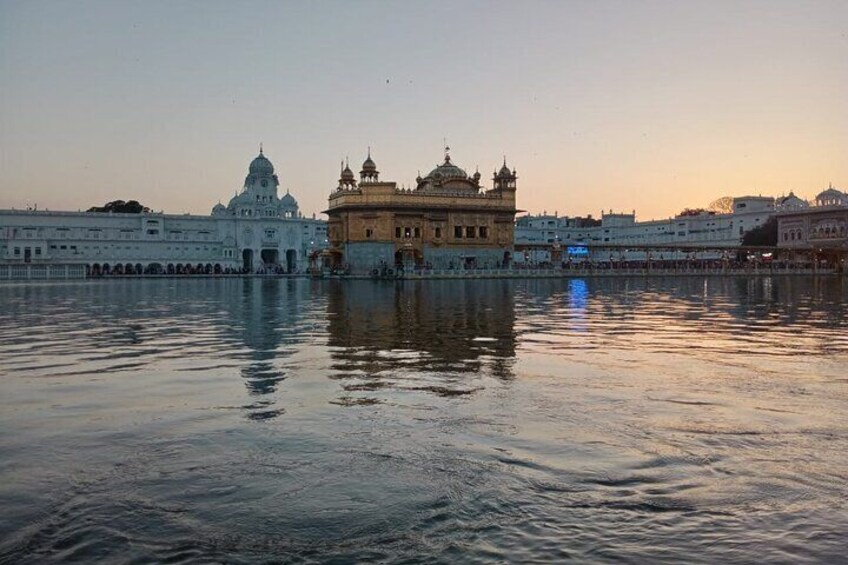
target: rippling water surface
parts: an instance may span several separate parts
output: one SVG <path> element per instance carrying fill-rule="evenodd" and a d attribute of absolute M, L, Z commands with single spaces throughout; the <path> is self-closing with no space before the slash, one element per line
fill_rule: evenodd
<path fill-rule="evenodd" d="M 0 562 L 117 561 L 321 562 L 364 559 L 413 562 L 688 561 L 844 561 L 848 523 L 848 281 L 832 278 L 719 279 L 672 278 L 621 280 L 358 282 L 292 280 L 133 280 L 0 287 Z"/>

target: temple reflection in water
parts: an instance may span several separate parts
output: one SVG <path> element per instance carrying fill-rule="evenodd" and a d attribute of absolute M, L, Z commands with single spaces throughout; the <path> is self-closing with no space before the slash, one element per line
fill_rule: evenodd
<path fill-rule="evenodd" d="M 511 377 L 511 364 L 515 354 L 515 332 L 514 286 L 511 281 L 499 280 L 478 281 L 457 280 L 453 281 L 415 281 L 375 283 L 371 281 L 333 282 L 327 293 L 329 343 L 335 363 L 333 368 L 340 371 L 360 371 L 371 374 L 400 368 L 429 372 L 449 371 L 455 373 L 483 372 L 499 378 Z"/>
<path fill-rule="evenodd" d="M 41 375 L 61 379 L 76 374 L 121 377 L 148 371 L 144 386 L 155 387 L 160 375 L 220 391 L 213 408 L 237 410 L 250 420 L 265 420 L 309 406 L 309 411 L 321 408 L 306 401 L 322 390 L 336 403 L 402 403 L 410 391 L 439 396 L 475 395 L 520 371 L 517 359 L 528 362 L 535 354 L 587 363 L 594 351 L 657 354 L 679 347 L 680 340 L 698 336 L 686 349 L 689 357 L 723 355 L 729 349 L 755 355 L 799 356 L 843 351 L 846 341 L 820 329 L 842 327 L 848 317 L 848 282 L 841 277 L 658 277 L 506 280 L 353 281 L 263 278 L 186 280 L 142 279 L 55 285 L 11 285 L 3 288 L 4 310 L 1 315 L 25 328 L 6 340 L 25 351 L 34 337 L 42 336 L 38 351 Z M 63 324 L 80 329 L 73 335 L 52 329 Z M 161 363 L 168 363 L 166 373 L 155 372 Z M 795 334 L 797 324 L 804 324 L 804 334 Z M 30 371 L 28 358 L 20 371 Z"/>

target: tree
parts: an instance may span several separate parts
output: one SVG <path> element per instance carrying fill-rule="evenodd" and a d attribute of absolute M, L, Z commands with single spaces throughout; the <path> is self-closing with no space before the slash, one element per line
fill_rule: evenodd
<path fill-rule="evenodd" d="M 104 206 L 100 207 L 95 206 L 88 209 L 87 212 L 114 213 L 127 213 L 132 214 L 147 213 L 151 212 L 149 208 L 142 205 L 136 200 L 125 201 L 121 200 L 117 200 L 106 203 Z"/>
<path fill-rule="evenodd" d="M 692 208 L 687 208 L 679 213 L 677 217 L 698 216 L 704 214 L 710 213 L 706 209 L 700 208 L 690 209 Z"/>
<path fill-rule="evenodd" d="M 718 214 L 728 214 L 733 212 L 733 198 L 729 196 L 724 196 L 714 201 L 710 204 L 708 208 L 709 210 Z"/>
<path fill-rule="evenodd" d="M 776 217 L 772 216 L 763 224 L 745 233 L 742 239 L 742 244 L 746 246 L 776 246 L 778 241 L 778 222 Z"/>

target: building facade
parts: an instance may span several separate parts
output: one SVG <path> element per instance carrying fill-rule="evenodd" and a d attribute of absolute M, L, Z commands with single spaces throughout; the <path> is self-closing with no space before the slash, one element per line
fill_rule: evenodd
<path fill-rule="evenodd" d="M 626 251 L 627 247 L 659 248 L 665 245 L 669 250 L 664 255 L 669 259 L 686 255 L 685 250 L 675 254 L 674 247 L 737 248 L 745 232 L 764 224 L 775 212 L 775 198 L 760 196 L 747 196 L 733 199 L 732 212 L 723 214 L 705 212 L 689 213 L 662 220 L 637 221 L 635 212 L 625 213 L 602 212 L 600 219 L 562 217 L 555 215 L 529 215 L 518 218 L 516 224 L 515 245 L 517 262 L 542 263 L 556 262 L 569 259 L 569 252 L 585 259 L 608 259 L 611 248 L 620 248 L 613 253 L 617 257 L 637 260 L 647 258 L 644 251 Z"/>
<path fill-rule="evenodd" d="M 415 189 L 400 188 L 395 182 L 380 181 L 376 165 L 369 154 L 362 166 L 358 183 L 351 168 L 343 165 L 338 185 L 329 197 L 328 217 L 329 261 L 334 268 L 343 268 L 355 273 L 372 272 L 376 269 L 427 267 L 437 269 L 488 268 L 507 265 L 512 261 L 517 174 L 504 163 L 501 169 L 493 174 L 491 190 L 482 188 L 480 171 L 470 175 L 453 163 L 447 147 L 443 162 L 423 177 L 418 176 Z"/>
<path fill-rule="evenodd" d="M 811 203 L 807 203 L 795 197 L 790 206 L 785 207 L 778 212 L 778 246 L 805 256 L 821 258 L 845 269 L 845 262 L 848 257 L 848 193 L 831 187 L 819 193 Z"/>
<path fill-rule="evenodd" d="M 142 273 L 307 271 L 310 257 L 326 247 L 326 223 L 320 220 L 303 218 L 295 199 L 288 192 L 282 197 L 278 196 L 279 181 L 273 166 L 260 149 L 260 153 L 250 164 L 243 188 L 225 206 L 219 203 L 209 216 L 156 213 L 129 214 L 90 212 L 63 212 L 28 210 L 0 210 L 0 262 L 11 264 L 52 264 L 85 265 L 90 273 Z"/>

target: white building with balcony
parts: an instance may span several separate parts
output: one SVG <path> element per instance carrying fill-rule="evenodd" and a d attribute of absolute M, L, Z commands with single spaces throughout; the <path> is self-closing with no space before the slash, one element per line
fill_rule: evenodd
<path fill-rule="evenodd" d="M 686 251 L 674 252 L 675 247 L 733 248 L 739 246 L 744 233 L 765 223 L 775 212 L 775 198 L 761 196 L 746 196 L 733 199 L 732 212 L 722 214 L 703 211 L 681 214 L 675 217 L 661 220 L 637 221 L 635 212 L 627 213 L 602 212 L 601 219 L 564 217 L 555 215 L 527 215 L 517 219 L 515 238 L 516 262 L 543 263 L 568 259 L 570 254 L 578 258 L 607 259 L 612 252 L 615 257 L 638 260 L 646 257 L 646 252 L 628 249 L 668 247 L 664 257 L 670 259 L 685 255 Z"/>

